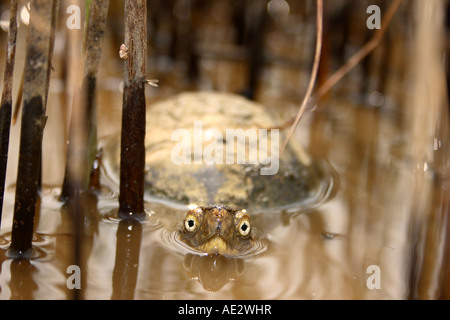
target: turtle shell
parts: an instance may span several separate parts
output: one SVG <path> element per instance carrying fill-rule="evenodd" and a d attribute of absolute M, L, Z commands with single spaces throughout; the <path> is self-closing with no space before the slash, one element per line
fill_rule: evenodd
<path fill-rule="evenodd" d="M 212 92 L 190 92 L 180 94 L 166 100 L 152 104 L 147 111 L 146 138 L 146 170 L 145 185 L 146 195 L 153 199 L 176 204 L 221 205 L 259 211 L 272 210 L 314 202 L 325 193 L 329 186 L 323 168 L 310 158 L 298 142 L 292 139 L 283 153 L 279 156 L 279 148 L 284 138 L 281 132 L 273 128 L 281 123 L 280 119 L 262 105 L 238 95 Z M 113 167 L 119 168 L 119 149 L 116 145 Z"/>

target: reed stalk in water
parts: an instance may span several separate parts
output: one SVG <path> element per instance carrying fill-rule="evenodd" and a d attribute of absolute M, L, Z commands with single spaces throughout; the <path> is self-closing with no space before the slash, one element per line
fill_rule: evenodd
<path fill-rule="evenodd" d="M 53 48 L 54 35 L 59 4 L 57 0 L 36 0 L 31 3 L 29 33 L 27 41 L 24 82 L 22 120 L 19 153 L 17 180 L 11 244 L 9 253 L 14 256 L 27 256 L 31 255 L 34 220 L 38 195 L 38 188 L 40 181 L 42 142 L 43 132 L 46 120 L 46 106 Z"/>
<path fill-rule="evenodd" d="M 73 259 L 75 265 L 82 266 L 81 271 L 82 279 L 85 279 L 85 263 L 82 258 L 85 230 L 84 220 L 90 211 L 89 206 L 96 204 L 95 197 L 87 193 L 90 180 L 90 174 L 97 152 L 97 123 L 96 90 L 97 74 L 101 57 L 103 40 L 106 29 L 107 16 L 110 0 L 92 0 L 89 9 L 89 22 L 87 27 L 85 43 L 86 48 L 81 88 L 75 95 L 69 131 L 69 146 L 67 152 L 67 159 L 64 180 L 61 195 L 61 200 L 67 200 L 70 216 L 72 220 L 74 237 L 73 242 Z M 82 299 L 84 294 L 84 286 L 74 292 L 73 299 Z M 80 73 L 78 79 L 82 77 Z"/>
<path fill-rule="evenodd" d="M 64 180 L 61 194 L 61 198 L 65 200 L 69 199 L 74 193 L 74 188 L 79 187 L 81 191 L 88 189 L 89 182 L 90 170 L 93 166 L 97 152 L 97 124 L 96 90 L 97 74 L 100 62 L 103 41 L 106 28 L 107 16 L 110 0 L 97 0 L 91 2 L 88 29 L 86 35 L 86 53 L 84 61 L 84 72 L 80 95 L 81 99 L 77 99 L 74 105 L 70 128 L 69 139 L 72 146 L 69 146 Z"/>
<path fill-rule="evenodd" d="M 142 218 L 144 214 L 144 203 L 143 199 L 144 193 L 145 153 L 145 127 L 146 115 L 145 86 L 147 32 L 146 28 L 147 10 L 145 0 L 125 0 L 125 43 L 121 47 L 121 56 L 124 60 L 124 83 L 122 124 L 120 178 L 119 213 L 120 217 L 129 217 Z"/>
<path fill-rule="evenodd" d="M 445 54 L 444 50 L 445 32 L 445 0 L 430 1 L 412 1 L 414 16 L 414 38 L 411 48 L 411 64 L 408 75 L 409 90 L 405 104 L 404 120 L 406 141 L 405 146 L 410 167 L 404 174 L 407 185 L 403 190 L 405 198 L 409 199 L 410 213 L 411 217 L 408 228 L 408 246 L 410 247 L 409 288 L 408 299 L 431 299 L 448 298 L 449 279 L 448 270 L 450 256 L 448 239 L 449 233 L 448 225 L 450 203 L 448 183 L 440 182 L 448 178 L 448 170 L 450 166 L 448 146 L 448 95 L 444 68 Z"/>
<path fill-rule="evenodd" d="M 14 66 L 16 47 L 17 25 L 16 15 L 17 11 L 17 0 L 11 0 L 10 9 L 10 18 L 8 34 L 6 61 L 4 76 L 4 84 L 1 101 L 0 110 L 0 225 L 1 227 L 1 222 L 5 183 L 7 164 L 10 130 L 11 124 L 12 102 L 12 91 Z"/>

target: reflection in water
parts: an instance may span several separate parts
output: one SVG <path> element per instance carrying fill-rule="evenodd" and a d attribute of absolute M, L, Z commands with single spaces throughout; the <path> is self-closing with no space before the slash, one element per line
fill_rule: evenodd
<path fill-rule="evenodd" d="M 183 265 L 189 278 L 198 280 L 205 290 L 214 292 L 219 290 L 230 281 L 234 280 L 243 274 L 245 265 L 243 260 L 239 258 L 224 257 L 224 256 L 215 254 L 209 255 L 203 255 L 187 254 L 184 259 Z"/>
<path fill-rule="evenodd" d="M 11 261 L 10 267 L 11 277 L 9 287 L 11 291 L 11 299 L 16 300 L 26 300 L 33 299 L 34 295 L 38 288 L 38 286 L 34 280 L 38 271 L 34 265 L 27 259 L 20 259 Z"/>
<path fill-rule="evenodd" d="M 117 231 L 117 242 L 116 247 L 115 262 L 112 281 L 112 286 L 113 290 L 111 298 L 114 299 L 133 299 L 135 291 L 139 264 L 139 254 L 141 245 L 142 233 L 142 226 L 140 222 L 131 218 L 120 221 Z"/>

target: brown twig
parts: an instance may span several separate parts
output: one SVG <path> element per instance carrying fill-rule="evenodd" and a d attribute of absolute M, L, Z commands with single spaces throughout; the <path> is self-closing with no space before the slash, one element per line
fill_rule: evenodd
<path fill-rule="evenodd" d="M 387 30 L 387 28 L 399 6 L 402 0 L 395 0 L 391 5 L 382 21 L 381 26 L 375 33 L 372 39 L 367 43 L 345 63 L 342 67 L 337 70 L 321 85 L 313 96 L 306 104 L 303 109 L 305 109 L 309 101 L 317 101 L 324 95 L 347 74 L 371 52 L 378 46 Z M 298 121 L 291 119 L 286 122 L 276 127 L 279 129 L 284 129 L 291 126 L 291 132 L 295 123 L 295 128 L 297 127 Z M 305 112 L 299 110 L 297 118 Z M 293 135 L 291 134 L 289 138 Z"/>
<path fill-rule="evenodd" d="M 317 27 L 316 36 L 316 45 L 314 61 L 310 79 L 305 96 L 294 121 L 290 128 L 282 147 L 280 150 L 280 155 L 282 154 L 294 132 L 302 116 L 309 101 L 314 86 L 318 71 L 321 51 L 322 45 L 323 21 L 323 0 L 317 0 L 317 14 L 316 23 Z"/>
<path fill-rule="evenodd" d="M 317 100 L 325 94 L 351 70 L 367 56 L 371 52 L 379 45 L 383 37 L 387 30 L 387 27 L 391 21 L 400 4 L 402 0 L 395 0 L 388 9 L 382 20 L 380 29 L 376 30 L 371 40 L 368 42 L 356 53 L 340 68 L 336 71 L 320 86 L 315 94 L 315 100 Z"/>

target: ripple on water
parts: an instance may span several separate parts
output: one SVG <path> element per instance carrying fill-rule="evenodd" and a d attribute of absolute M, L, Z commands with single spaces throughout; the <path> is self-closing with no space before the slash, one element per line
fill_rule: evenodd
<path fill-rule="evenodd" d="M 0 237 L 0 250 L 4 250 L 6 257 L 11 259 L 24 258 L 35 260 L 44 261 L 50 261 L 53 256 L 52 251 L 49 247 L 51 246 L 52 241 L 50 236 L 44 235 L 37 233 L 33 234 L 32 245 L 32 249 L 25 252 L 18 252 L 14 250 L 10 249 L 11 241 L 11 232 L 8 232 Z"/>
<path fill-rule="evenodd" d="M 31 251 L 21 253 L 13 250 L 9 248 L 6 252 L 7 257 L 12 259 L 25 258 L 33 260 L 46 261 L 51 261 L 52 259 L 51 255 L 44 249 L 40 247 L 33 245 Z"/>
<path fill-rule="evenodd" d="M 102 222 L 112 225 L 117 225 L 125 219 L 119 215 L 119 210 L 117 204 L 114 206 L 103 206 L 99 208 L 99 213 L 101 217 Z M 150 210 L 145 209 L 145 217 L 138 220 L 142 225 L 145 229 L 153 230 L 158 228 L 161 226 L 158 220 L 153 217 L 154 212 Z"/>
<path fill-rule="evenodd" d="M 318 181 L 317 185 L 313 188 L 305 195 L 301 196 L 297 201 L 279 206 L 271 207 L 256 208 L 253 210 L 255 214 L 265 214 L 263 215 L 278 214 L 284 212 L 292 214 L 297 214 L 301 212 L 306 212 L 317 208 L 327 202 L 335 196 L 339 188 L 339 179 L 337 174 L 331 165 L 325 160 L 319 159 L 315 159 L 315 165 L 308 169 L 304 169 L 309 172 L 304 176 Z"/>
<path fill-rule="evenodd" d="M 4 249 L 8 247 L 10 245 L 10 241 L 9 241 L 3 236 L 1 236 L 0 239 L 0 249 Z"/>

